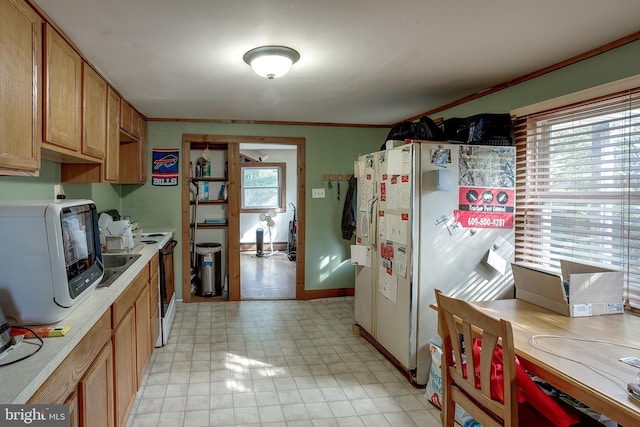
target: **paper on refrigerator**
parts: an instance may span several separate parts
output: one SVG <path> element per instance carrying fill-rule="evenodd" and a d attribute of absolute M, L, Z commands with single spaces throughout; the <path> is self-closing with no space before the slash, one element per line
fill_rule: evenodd
<path fill-rule="evenodd" d="M 387 150 L 387 173 L 390 175 L 397 175 L 410 174 L 412 169 L 412 147 L 408 145 L 399 149 Z"/>
<path fill-rule="evenodd" d="M 369 246 L 361 245 L 351 245 L 351 261 L 352 265 L 357 265 L 367 267 L 371 267 L 371 251 Z"/>
<path fill-rule="evenodd" d="M 487 259 L 487 263 L 492 267 L 503 275 L 507 274 L 510 263 L 513 259 L 515 250 L 513 245 L 505 240 L 503 237 L 499 236 L 494 242 L 489 250 L 489 253 Z"/>
<path fill-rule="evenodd" d="M 408 244 L 409 224 L 409 213 L 395 214 L 390 214 L 388 213 L 385 215 L 386 219 L 386 227 L 387 239 L 396 242 L 404 244 Z"/>
<path fill-rule="evenodd" d="M 384 297 L 388 299 L 395 304 L 397 298 L 398 276 L 389 273 L 387 269 L 383 267 L 380 267 L 378 278 L 378 290 Z"/>

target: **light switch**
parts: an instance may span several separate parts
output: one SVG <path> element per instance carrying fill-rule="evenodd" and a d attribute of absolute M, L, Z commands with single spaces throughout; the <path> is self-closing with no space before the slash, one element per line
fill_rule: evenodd
<path fill-rule="evenodd" d="M 312 198 L 325 198 L 325 189 L 323 188 L 315 188 L 317 189 L 312 189 Z"/>

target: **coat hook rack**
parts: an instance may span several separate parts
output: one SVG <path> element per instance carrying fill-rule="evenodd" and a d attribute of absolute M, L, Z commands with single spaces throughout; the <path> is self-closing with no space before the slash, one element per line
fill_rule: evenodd
<path fill-rule="evenodd" d="M 342 181 L 346 181 L 348 182 L 353 176 L 353 174 L 324 174 L 323 176 L 323 180 L 331 182 L 332 181 L 338 181 L 336 182 Z"/>

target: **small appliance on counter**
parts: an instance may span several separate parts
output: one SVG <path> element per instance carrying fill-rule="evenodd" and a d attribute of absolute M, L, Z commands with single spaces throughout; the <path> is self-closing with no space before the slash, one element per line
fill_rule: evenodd
<path fill-rule="evenodd" d="M 6 350 L 6 349 L 12 345 L 13 339 L 12 341 L 11 329 L 9 325 L 6 320 L 1 308 L 0 309 L 0 354 Z"/>
<path fill-rule="evenodd" d="M 66 317 L 89 293 L 103 278 L 102 256 L 99 238 L 98 217 L 95 205 L 91 200 L 66 200 L 62 202 L 0 202 L 0 301 L 5 318 L 15 325 L 31 325 L 55 323 Z"/>
<path fill-rule="evenodd" d="M 141 246 L 142 229 L 138 227 L 136 222 L 132 222 L 128 219 L 122 219 L 114 209 L 100 214 L 98 223 L 99 223 L 101 242 L 105 252 L 136 252 Z"/>

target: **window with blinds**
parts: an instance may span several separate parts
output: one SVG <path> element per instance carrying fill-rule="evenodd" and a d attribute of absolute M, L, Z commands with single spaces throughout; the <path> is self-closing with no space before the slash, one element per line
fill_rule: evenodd
<path fill-rule="evenodd" d="M 516 260 L 537 264 L 559 271 L 560 258 L 590 263 L 607 264 L 623 271 L 625 280 L 625 298 L 632 307 L 640 308 L 640 88 L 585 102 L 516 118 L 517 171 L 516 176 Z"/>

